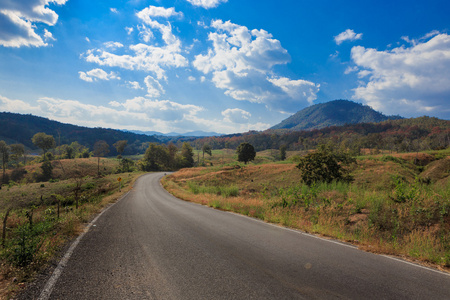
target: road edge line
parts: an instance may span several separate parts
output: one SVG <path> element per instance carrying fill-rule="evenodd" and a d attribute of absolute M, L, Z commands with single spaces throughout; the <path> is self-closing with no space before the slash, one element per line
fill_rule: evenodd
<path fill-rule="evenodd" d="M 117 201 L 111 205 L 110 205 L 103 210 L 86 226 L 82 234 L 80 234 L 72 244 L 58 264 L 58 265 L 53 272 L 51 276 L 44 287 L 37 300 L 48 300 L 50 296 L 57 281 L 61 275 L 63 271 L 75 249 L 85 234 L 89 231 L 92 226 L 100 217 L 103 214 L 116 204 L 126 197 L 130 192 L 129 191 L 125 194 Z"/>

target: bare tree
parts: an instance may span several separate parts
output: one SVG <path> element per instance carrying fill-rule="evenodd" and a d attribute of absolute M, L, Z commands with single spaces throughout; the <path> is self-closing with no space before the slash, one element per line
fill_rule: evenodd
<path fill-rule="evenodd" d="M 98 176 L 100 176 L 100 166 L 99 168 L 100 161 L 100 157 L 106 156 L 110 151 L 110 148 L 106 141 L 102 140 L 98 141 L 94 144 L 94 152 L 93 150 L 94 156 L 98 158 Z"/>

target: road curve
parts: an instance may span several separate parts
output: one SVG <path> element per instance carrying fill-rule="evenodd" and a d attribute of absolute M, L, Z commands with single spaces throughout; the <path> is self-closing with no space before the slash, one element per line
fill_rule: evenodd
<path fill-rule="evenodd" d="M 321 239 L 296 231 L 275 226 L 249 218 L 182 201 L 168 194 L 159 184 L 162 173 L 144 175 L 139 179 L 130 193 L 101 216 L 81 240 L 54 287 L 49 299 L 280 299 L 450 299 L 450 275 L 382 256 L 364 252 L 346 244 Z"/>

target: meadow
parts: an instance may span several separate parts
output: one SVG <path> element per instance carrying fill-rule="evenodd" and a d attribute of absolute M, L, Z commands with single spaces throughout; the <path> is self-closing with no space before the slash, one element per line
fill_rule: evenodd
<path fill-rule="evenodd" d="M 300 171 L 295 167 L 299 152 L 289 152 L 287 161 L 281 162 L 277 161 L 277 150 L 268 150 L 258 153 L 256 162 L 245 165 L 236 162 L 234 152 L 226 151 L 213 152 L 212 156 L 205 156 L 205 166 L 181 170 L 163 179 L 163 184 L 167 190 L 179 198 L 224 210 L 235 212 L 269 222 L 352 243 L 364 250 L 379 253 L 398 256 L 409 260 L 431 265 L 444 270 L 450 271 L 450 150 L 400 154 L 386 153 L 374 155 L 357 156 L 357 164 L 350 168 L 355 181 L 348 183 L 337 182 L 327 183 L 318 183 L 312 186 L 302 184 Z"/>
<path fill-rule="evenodd" d="M 26 171 L 18 182 L 11 181 L 7 184 L 2 185 L 0 191 L 0 215 L 2 223 L 2 244 L 0 250 L 0 299 L 9 298 L 22 289 L 39 272 L 53 259 L 57 256 L 61 248 L 84 230 L 84 225 L 104 208 L 117 200 L 122 195 L 130 190 L 136 178 L 143 174 L 142 172 L 124 173 L 116 174 L 119 166 L 119 160 L 112 158 L 101 158 L 100 163 L 101 173 L 98 177 L 98 163 L 97 158 L 58 159 L 52 161 L 53 175 L 51 180 L 43 182 L 35 182 L 41 172 L 41 164 L 36 162 L 21 168 Z M 119 176 L 121 180 L 121 191 L 119 191 Z M 8 170 L 8 175 L 12 175 L 13 170 Z"/>

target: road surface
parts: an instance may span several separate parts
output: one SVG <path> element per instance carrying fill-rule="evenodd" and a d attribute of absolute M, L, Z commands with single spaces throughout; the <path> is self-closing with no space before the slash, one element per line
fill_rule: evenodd
<path fill-rule="evenodd" d="M 325 240 L 293 230 L 286 229 L 249 218 L 182 201 L 168 194 L 160 185 L 159 181 L 164 173 L 145 175 L 138 180 L 130 193 L 102 215 L 80 241 L 49 295 L 49 299 L 275 299 L 450 299 L 450 275 L 386 257 L 361 251 L 351 246 L 334 241 Z"/>

